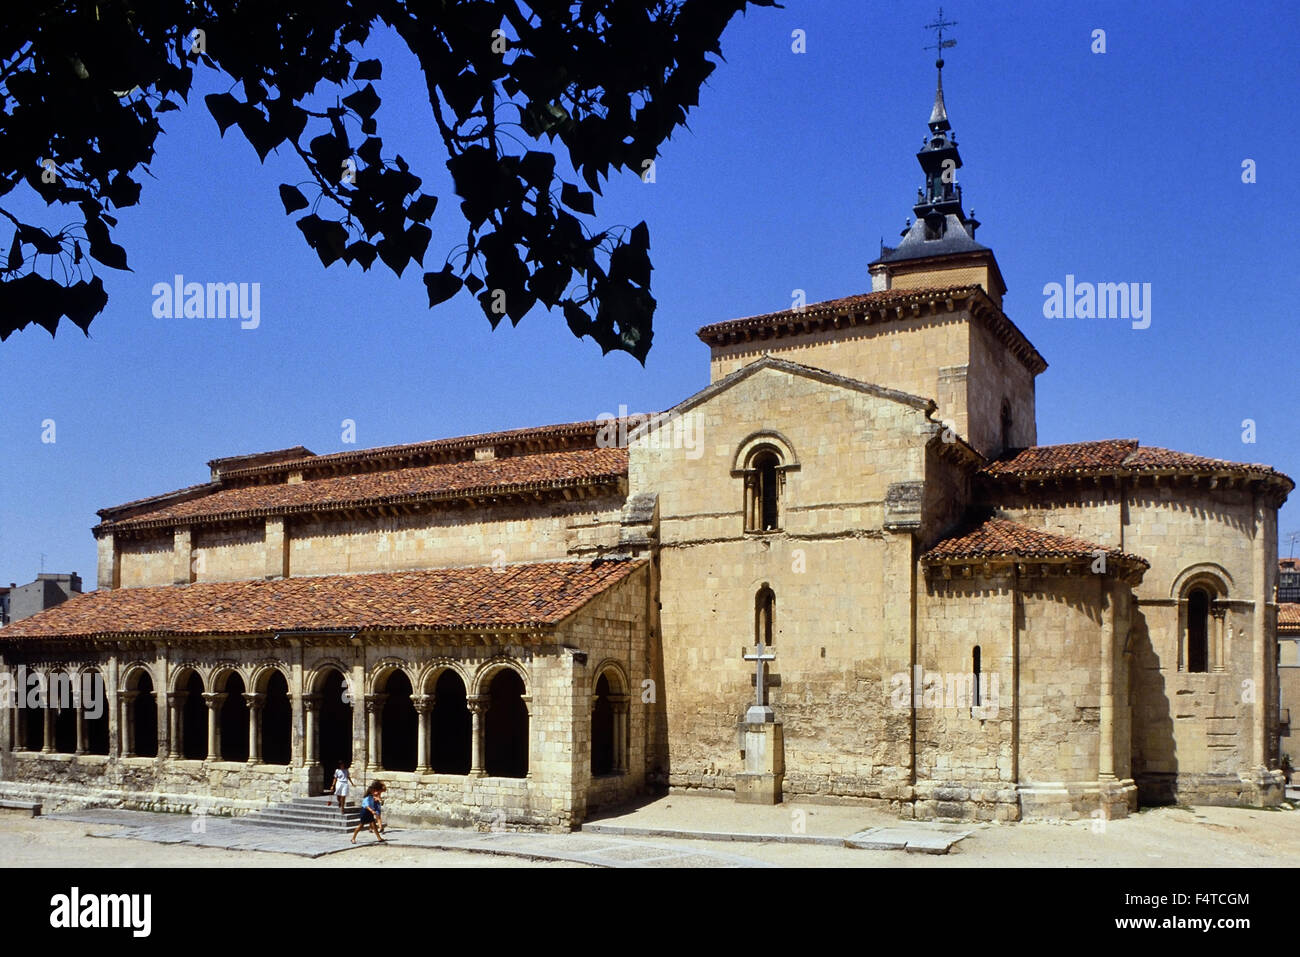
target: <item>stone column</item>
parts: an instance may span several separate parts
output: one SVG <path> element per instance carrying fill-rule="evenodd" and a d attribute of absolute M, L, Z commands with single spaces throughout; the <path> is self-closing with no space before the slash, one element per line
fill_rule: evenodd
<path fill-rule="evenodd" d="M 1099 778 L 1103 780 L 1114 780 L 1114 730 L 1115 709 L 1114 680 L 1116 633 L 1116 595 L 1117 585 L 1111 585 L 1104 575 L 1100 578 L 1102 603 L 1100 680 L 1099 697 Z"/>
<path fill-rule="evenodd" d="M 243 696 L 249 712 L 249 737 L 248 746 L 249 756 L 247 760 L 250 765 L 260 764 L 262 758 L 261 743 L 262 713 L 266 697 L 265 693 L 255 693 L 245 692 Z"/>
<path fill-rule="evenodd" d="M 120 741 L 119 746 L 119 752 L 122 757 L 134 757 L 134 724 L 133 705 L 140 692 L 124 690 L 118 692 L 119 710 L 119 720 L 118 724 Z"/>
<path fill-rule="evenodd" d="M 490 695 L 469 695 L 466 700 L 467 706 L 472 716 L 472 731 L 471 768 L 468 776 L 475 777 L 484 777 L 487 773 L 484 766 L 484 724 L 483 720 L 490 704 Z"/>
<path fill-rule="evenodd" d="M 528 769 L 524 778 L 531 780 L 534 776 L 534 769 L 537 765 L 537 758 L 533 752 L 533 743 L 535 739 L 532 712 L 532 695 L 523 693 L 519 697 L 525 707 L 528 716 L 527 727 L 527 739 L 526 744 Z M 589 758 L 587 765 L 589 769 Z"/>
<path fill-rule="evenodd" d="M 629 696 L 624 694 L 611 694 L 609 698 L 613 712 L 614 754 L 614 773 L 625 773 L 628 769 L 628 736 L 627 732 L 629 713 Z"/>
<path fill-rule="evenodd" d="M 26 740 L 28 710 L 25 699 L 26 689 L 18 688 L 18 706 L 14 710 L 14 722 L 15 734 L 13 745 L 13 751 L 27 751 Z"/>
<path fill-rule="evenodd" d="M 365 706 L 367 717 L 368 763 L 371 768 L 378 769 L 383 768 L 381 743 L 383 706 L 387 699 L 387 694 L 370 694 L 365 696 Z"/>
<path fill-rule="evenodd" d="M 1257 492 L 1255 506 L 1255 523 L 1251 567 L 1253 609 L 1252 622 L 1252 675 L 1255 693 L 1251 716 L 1252 736 L 1249 765 L 1262 770 L 1267 770 L 1269 749 L 1268 745 L 1269 669 L 1276 675 L 1276 634 L 1269 626 L 1271 590 L 1268 586 L 1277 569 L 1276 512 L 1260 500 Z"/>
<path fill-rule="evenodd" d="M 183 731 L 184 733 L 183 714 L 184 705 L 189 692 L 179 691 L 166 693 L 166 698 L 168 709 L 169 744 L 168 757 L 172 759 L 180 759 L 184 753 Z"/>
<path fill-rule="evenodd" d="M 1214 623 L 1210 649 L 1212 664 L 1210 670 L 1217 673 L 1226 671 L 1225 637 L 1226 619 L 1226 607 L 1212 601 L 1211 606 L 1211 613 Z"/>
<path fill-rule="evenodd" d="M 220 760 L 220 710 L 227 697 L 227 692 L 204 692 L 203 697 L 208 709 L 208 731 L 207 760 L 212 761 Z"/>
<path fill-rule="evenodd" d="M 72 698 L 72 707 L 74 712 L 75 732 L 76 743 L 75 748 L 75 754 L 82 755 L 87 752 L 87 734 L 85 712 L 79 691 L 75 689 Z M 80 680 L 81 676 L 77 675 L 75 680 Z"/>
<path fill-rule="evenodd" d="M 53 753 L 55 740 L 54 729 L 54 711 L 52 705 L 48 675 L 46 676 L 44 709 L 43 710 L 43 734 L 42 753 Z"/>
<path fill-rule="evenodd" d="M 416 773 L 422 774 L 431 772 L 431 714 L 435 699 L 435 695 L 411 695 L 418 718 L 418 737 Z"/>
<path fill-rule="evenodd" d="M 303 767 L 312 768 L 318 763 L 318 713 L 322 697 L 318 694 L 303 694 L 300 699 L 305 718 L 304 725 L 305 729 L 304 742 Z"/>

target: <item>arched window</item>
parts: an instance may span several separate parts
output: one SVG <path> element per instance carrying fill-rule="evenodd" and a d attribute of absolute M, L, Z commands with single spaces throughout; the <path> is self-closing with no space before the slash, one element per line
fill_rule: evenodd
<path fill-rule="evenodd" d="M 980 685 L 981 675 L 981 649 L 979 645 L 973 647 L 972 656 L 972 669 L 973 685 L 972 698 L 973 706 L 978 708 L 982 706 Z"/>
<path fill-rule="evenodd" d="M 525 691 L 524 682 L 516 672 L 505 667 L 492 678 L 488 690 L 490 700 L 485 720 L 485 755 L 486 771 L 489 776 L 524 778 L 528 772 L 529 717 L 527 707 L 522 697 Z"/>
<path fill-rule="evenodd" d="M 1001 439 L 1001 444 L 1004 450 L 1012 447 L 1012 436 L 1013 420 L 1010 405 L 1005 398 L 1002 403 L 1000 417 Z"/>
<path fill-rule="evenodd" d="M 591 772 L 593 776 L 601 776 L 613 773 L 615 766 L 615 725 L 614 712 L 610 697 L 611 691 L 608 678 L 602 674 L 597 682 L 592 712 L 591 755 Z"/>
<path fill-rule="evenodd" d="M 242 677 L 232 671 L 226 678 L 221 690 L 225 697 L 212 719 L 218 722 L 219 758 L 224 761 L 245 762 L 249 757 L 249 738 L 250 714 L 245 695 L 246 687 Z"/>
<path fill-rule="evenodd" d="M 436 773 L 467 775 L 471 769 L 472 751 L 472 718 L 466 703 L 466 690 L 463 680 L 453 669 L 447 669 L 440 674 L 434 688 L 434 702 L 431 717 L 432 736 L 431 753 L 431 770 Z"/>
<path fill-rule="evenodd" d="M 151 676 L 141 669 L 133 675 L 133 687 L 129 687 L 135 694 L 130 706 L 130 725 L 128 737 L 128 755 L 153 758 L 158 754 L 158 720 L 157 701 Z"/>
<path fill-rule="evenodd" d="M 77 704 L 74 700 L 72 676 L 68 672 L 58 671 L 50 675 L 48 707 L 55 709 L 53 750 L 58 753 L 73 754 L 77 749 Z"/>
<path fill-rule="evenodd" d="M 417 765 L 418 716 L 412 700 L 412 685 L 405 673 L 395 669 L 389 675 L 384 684 L 385 699 L 382 712 L 380 764 L 386 771 L 414 771 Z"/>
<path fill-rule="evenodd" d="M 85 753 L 96 755 L 108 755 L 110 750 L 109 704 L 105 692 L 105 686 L 102 675 L 97 670 L 88 670 L 81 675 L 80 700 L 83 724 L 83 742 Z"/>
<path fill-rule="evenodd" d="M 260 717 L 261 761 L 266 764 L 287 765 L 291 764 L 291 744 L 292 710 L 287 681 L 282 672 L 275 670 L 266 681 L 264 688 L 264 698 Z"/>
<path fill-rule="evenodd" d="M 754 454 L 747 469 L 745 510 L 747 531 L 771 531 L 780 529 L 780 504 L 782 477 L 781 472 L 781 460 L 777 453 L 768 447 Z"/>
<path fill-rule="evenodd" d="M 774 629 L 775 595 L 771 588 L 765 584 L 756 594 L 755 605 L 755 627 L 754 644 L 769 646 L 773 645 Z"/>
<path fill-rule="evenodd" d="M 318 745 L 316 751 L 318 760 L 317 773 L 322 774 L 324 785 L 332 784 L 334 771 L 339 761 L 344 761 L 348 767 L 352 762 L 352 725 L 353 717 L 352 696 L 344 674 L 334 667 L 326 667 L 318 675 L 314 690 L 319 696 L 317 724 Z"/>
<path fill-rule="evenodd" d="M 1187 655 L 1186 659 L 1188 672 L 1209 672 L 1209 631 L 1210 595 L 1205 589 L 1197 587 L 1189 592 L 1187 602 Z"/>
<path fill-rule="evenodd" d="M 209 717 L 209 712 L 204 699 L 204 683 L 199 674 L 191 670 L 186 681 L 180 685 L 183 695 L 181 699 L 180 730 L 180 749 L 182 758 L 190 760 L 203 760 L 207 755 L 207 736 Z"/>

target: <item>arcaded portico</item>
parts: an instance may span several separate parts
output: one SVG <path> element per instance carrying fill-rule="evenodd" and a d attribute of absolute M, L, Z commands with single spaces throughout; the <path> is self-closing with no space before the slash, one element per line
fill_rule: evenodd
<path fill-rule="evenodd" d="M 356 781 L 381 776 L 388 783 L 394 815 L 406 820 L 478 820 L 564 826 L 582 818 L 589 805 L 624 798 L 642 788 L 643 748 L 629 719 L 630 676 L 644 669 L 644 648 L 629 642 L 645 606 L 646 565 L 639 562 L 582 562 L 406 575 L 397 591 L 375 576 L 191 586 L 158 603 L 154 588 L 103 593 L 100 608 L 69 611 L 123 624 L 117 633 L 71 637 L 77 618 L 64 618 L 57 640 L 35 634 L 6 641 L 4 664 L 27 688 L 49 687 L 46 707 L 13 706 L 4 728 L 9 780 L 48 793 L 74 784 L 130 806 L 251 808 L 324 789 L 338 761 L 348 761 Z M 259 610 L 292 606 L 301 587 L 328 605 L 339 628 L 286 627 L 241 635 L 185 633 L 179 622 L 235 612 L 254 630 Z M 489 624 L 450 621 L 451 594 L 473 592 L 480 608 L 516 608 Z M 381 593 L 389 608 L 363 620 L 351 608 L 361 594 L 372 605 Z M 74 678 L 75 700 L 61 702 L 59 674 Z M 553 589 L 557 599 L 526 601 L 539 585 Z M 170 635 L 139 635 L 146 616 L 151 630 L 171 629 Z"/>

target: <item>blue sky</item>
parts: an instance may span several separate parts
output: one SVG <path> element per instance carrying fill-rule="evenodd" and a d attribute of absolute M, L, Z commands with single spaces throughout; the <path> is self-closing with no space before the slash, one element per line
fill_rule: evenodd
<path fill-rule="evenodd" d="M 789 0 L 784 10 L 757 9 L 733 22 L 722 40 L 725 54 L 686 130 L 666 146 L 651 184 L 629 175 L 609 184 L 596 209 L 601 226 L 649 222 L 658 312 L 647 366 L 571 337 L 561 317 L 534 310 L 517 328 L 490 329 L 476 302 L 462 295 L 430 312 L 418 270 L 322 268 L 278 203 L 276 185 L 305 179 L 297 160 L 283 153 L 262 164 L 235 131 L 223 142 L 200 97 L 225 86 L 201 75 L 189 108 L 171 114 L 139 206 L 125 211 L 114 238 L 128 249 L 133 272 L 102 271 L 111 300 L 87 339 L 68 324 L 54 340 L 34 326 L 0 345 L 0 581 L 28 581 L 41 567 L 95 578 L 94 509 L 206 480 L 210 458 L 302 444 L 319 453 L 342 450 L 342 420 L 355 420 L 357 448 L 579 419 L 608 412 L 667 408 L 708 383 L 707 349 L 693 334 L 702 324 L 787 307 L 796 288 L 815 301 L 869 290 L 867 264 L 901 229 L 922 179 L 915 159 L 933 96 L 932 3 Z M 1037 382 L 1040 444 L 1115 437 L 1233 460 L 1262 461 L 1300 477 L 1300 448 L 1289 407 L 1295 376 L 1291 299 L 1300 235 L 1293 226 L 1294 184 L 1297 8 L 1291 4 L 953 3 L 944 6 L 959 44 L 947 53 L 946 100 L 965 164 L 959 178 L 1009 286 L 1004 308 L 1051 364 Z M 464 233 L 412 60 L 381 36 L 365 50 L 384 59 L 379 118 L 387 152 L 400 151 L 441 200 L 426 265 L 435 269 Z M 1043 286 L 1069 274 L 1081 280 L 1151 283 L 1152 323 L 1142 331 L 1121 320 L 1043 318 Z M 261 283 L 261 324 L 244 331 L 236 320 L 153 318 L 151 287 L 180 273 L 188 280 Z M 1300 531 L 1300 505 L 1282 511 L 1281 532 Z M 1091 53 L 1094 29 L 1106 30 L 1106 54 Z M 1241 182 L 1245 159 L 1256 161 L 1257 183 Z M 791 52 L 795 29 L 806 31 L 806 53 Z M 1256 442 L 1242 442 L 1244 419 L 1255 420 Z M 55 443 L 40 440 L 47 419 L 55 421 Z"/>

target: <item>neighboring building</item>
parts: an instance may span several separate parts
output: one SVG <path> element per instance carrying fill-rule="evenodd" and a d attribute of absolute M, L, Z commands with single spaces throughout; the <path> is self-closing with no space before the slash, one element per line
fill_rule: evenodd
<path fill-rule="evenodd" d="M 1277 593 L 1277 600 L 1279 604 L 1300 604 L 1300 559 L 1292 558 L 1288 558 L 1279 560 L 1279 569 Z"/>
<path fill-rule="evenodd" d="M 68 574 L 40 573 L 33 582 L 20 586 L 12 584 L 8 590 L 7 605 L 9 622 L 18 622 L 63 602 L 71 597 L 82 593 L 82 582 L 76 572 Z"/>
<path fill-rule="evenodd" d="M 10 591 L 17 586 L 12 581 L 9 587 L 0 587 L 0 628 L 9 623 L 10 601 Z"/>
<path fill-rule="evenodd" d="M 1277 632 L 1278 642 L 1279 701 L 1280 710 L 1279 727 L 1280 741 L 1279 748 L 1286 761 L 1286 766 L 1295 770 L 1300 763 L 1300 752 L 1292 728 L 1293 715 L 1300 715 L 1300 603 L 1279 603 Z"/>
<path fill-rule="evenodd" d="M 1276 640 L 1277 511 L 1295 484 L 1274 469 L 1144 446 L 1129 438 L 1037 447 L 1035 382 L 1047 363 L 1002 309 L 1003 277 L 947 171 L 961 166 L 939 86 L 920 160 L 927 181 L 904 241 L 870 265 L 872 293 L 704 327 L 698 335 L 711 349 L 711 383 L 649 425 L 600 420 L 320 456 L 299 449 L 212 461 L 209 483 L 100 511 L 98 588 L 0 634 L 3 668 L 101 675 L 113 705 L 102 718 L 18 709 L 0 727 L 0 791 L 67 803 L 99 799 L 134 807 L 218 805 L 242 810 L 321 788 L 334 761 L 351 759 L 357 781 L 382 775 L 404 819 L 574 826 L 594 809 L 664 785 L 767 803 L 786 797 L 888 806 L 904 817 L 998 820 L 1125 814 L 1143 802 L 1278 804 L 1283 792 L 1278 751 Z"/>

